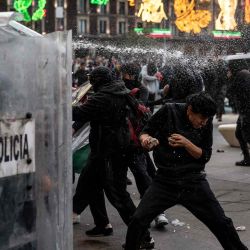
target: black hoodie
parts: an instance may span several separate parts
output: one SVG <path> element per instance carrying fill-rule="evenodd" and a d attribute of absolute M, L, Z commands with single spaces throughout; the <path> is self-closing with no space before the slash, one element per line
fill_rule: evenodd
<path fill-rule="evenodd" d="M 127 121 L 127 107 L 126 96 L 129 92 L 122 82 L 112 82 L 110 83 L 106 83 L 98 88 L 97 92 L 91 96 L 89 100 L 81 106 L 73 107 L 73 121 L 75 121 L 73 127 L 76 131 L 87 122 L 90 122 L 90 126 L 91 128 L 89 137 L 90 145 L 92 153 L 105 155 L 114 153 L 127 147 L 130 139 Z"/>

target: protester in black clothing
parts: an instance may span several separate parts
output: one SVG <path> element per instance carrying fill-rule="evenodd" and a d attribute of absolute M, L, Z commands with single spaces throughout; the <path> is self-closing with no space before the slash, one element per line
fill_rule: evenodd
<path fill-rule="evenodd" d="M 193 70 L 191 66 L 179 64 L 172 65 L 167 65 L 163 67 L 160 71 L 163 77 L 161 83 L 164 87 L 163 92 L 164 97 L 156 101 L 149 103 L 149 106 L 175 102 L 176 103 L 184 103 L 187 96 L 202 91 L 203 84 L 202 83 L 202 79 L 200 75 Z"/>
<path fill-rule="evenodd" d="M 135 206 L 129 194 L 126 190 L 126 182 L 128 159 L 126 152 L 128 146 L 130 142 L 130 138 L 127 121 L 127 105 L 126 96 L 129 92 L 122 83 L 112 82 L 112 73 L 107 67 L 98 67 L 91 72 L 90 77 L 90 82 L 93 86 L 94 93 L 90 99 L 82 106 L 73 108 L 73 121 L 74 119 L 73 129 L 77 130 L 85 123 L 89 121 L 91 129 L 89 137 L 91 152 L 87 165 L 81 174 L 77 185 L 76 192 L 73 198 L 73 212 L 79 214 L 89 205 L 95 208 L 94 212 L 98 214 L 94 215 L 96 227 L 88 232 L 89 236 L 98 234 L 103 235 L 110 234 L 110 231 L 105 230 L 108 223 L 103 195 L 102 190 L 104 190 L 106 195 L 110 202 L 118 211 L 124 222 L 128 224 L 135 210 Z M 145 240 L 144 245 L 153 240 L 148 234 Z"/>
<path fill-rule="evenodd" d="M 142 132 L 140 139 L 143 147 L 149 150 L 154 148 L 153 154 L 155 163 L 158 168 L 157 174 L 151 185 L 142 199 L 129 225 L 127 232 L 125 250 L 135 250 L 139 249 L 141 239 L 151 220 L 161 211 L 171 207 L 177 204 L 181 204 L 206 225 L 214 234 L 225 250 L 245 250 L 247 249 L 240 240 L 232 222 L 225 214 L 210 188 L 204 173 L 205 165 L 210 159 L 212 151 L 212 133 L 213 129 L 212 118 L 216 112 L 216 104 L 208 94 L 202 92 L 190 96 L 185 104 L 166 104 L 152 117 Z"/>
<path fill-rule="evenodd" d="M 229 75 L 228 75 L 231 79 L 232 84 L 230 86 L 230 92 L 233 93 L 236 101 L 237 108 L 239 115 L 237 122 L 236 133 L 235 133 L 240 145 L 243 155 L 244 159 L 242 161 L 236 162 L 236 166 L 250 166 L 250 155 L 247 143 L 250 143 L 250 73 L 248 69 L 248 65 L 246 63 L 237 61 L 231 61 L 228 66 L 229 68 Z"/>

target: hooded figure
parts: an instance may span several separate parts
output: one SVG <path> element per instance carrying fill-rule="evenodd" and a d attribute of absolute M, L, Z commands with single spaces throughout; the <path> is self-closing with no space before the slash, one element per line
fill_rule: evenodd
<path fill-rule="evenodd" d="M 127 170 L 128 166 L 127 147 L 130 142 L 130 135 L 127 120 L 127 95 L 129 91 L 122 82 L 116 82 L 112 80 L 112 73 L 107 67 L 97 67 L 90 73 L 90 83 L 92 84 L 95 93 L 81 106 L 73 107 L 73 121 L 74 119 L 73 129 L 77 130 L 87 122 L 90 122 L 90 133 L 89 137 L 91 152 L 89 156 L 87 165 L 81 173 L 73 200 L 73 215 L 79 215 L 89 205 L 97 226 L 85 233 L 90 236 L 103 235 L 110 235 L 113 231 L 109 222 L 105 206 L 105 201 L 103 191 L 104 190 L 107 197 L 110 202 L 118 211 L 124 222 L 128 225 L 132 216 L 135 211 L 135 206 L 126 189 Z M 149 234 L 147 238 L 151 239 Z"/>
<path fill-rule="evenodd" d="M 229 70 L 228 75 L 231 81 L 231 85 L 229 91 L 234 94 L 238 111 L 239 111 L 239 116 L 237 121 L 237 125 L 235 135 L 239 142 L 244 158 L 243 160 L 235 163 L 238 166 L 250 166 L 250 155 L 247 143 L 250 143 L 250 74 L 247 63 L 244 61 L 231 61 L 228 65 Z"/>

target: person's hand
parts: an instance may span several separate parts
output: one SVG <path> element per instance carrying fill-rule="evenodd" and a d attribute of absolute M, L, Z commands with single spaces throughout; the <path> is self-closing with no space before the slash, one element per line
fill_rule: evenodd
<path fill-rule="evenodd" d="M 179 134 L 172 134 L 168 139 L 169 145 L 173 147 L 186 147 L 190 141 L 185 137 Z"/>
<path fill-rule="evenodd" d="M 152 137 L 148 135 L 142 135 L 140 138 L 141 143 L 142 147 L 150 151 L 151 150 L 158 145 L 159 145 L 159 141 L 155 138 Z"/>
<path fill-rule="evenodd" d="M 163 95 L 166 96 L 168 94 L 169 90 L 169 84 L 166 84 L 163 89 Z"/>
<path fill-rule="evenodd" d="M 161 81 L 163 78 L 163 76 L 161 72 L 157 72 L 155 75 L 155 76 L 157 79 L 157 80 Z"/>

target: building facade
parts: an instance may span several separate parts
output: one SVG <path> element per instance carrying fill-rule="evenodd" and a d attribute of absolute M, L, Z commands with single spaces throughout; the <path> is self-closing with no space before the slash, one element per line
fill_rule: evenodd
<path fill-rule="evenodd" d="M 32 17 L 33 13 L 38 9 L 40 4 L 39 0 L 34 0 L 30 5 L 27 10 L 29 15 L 30 20 L 24 21 L 24 24 L 42 34 L 48 33 L 61 30 L 71 30 L 76 33 L 77 29 L 76 17 L 77 13 L 77 0 L 47 0 L 44 7 L 43 12 L 44 10 L 44 15 L 41 19 L 34 21 Z M 0 0 L 0 11 L 17 11 L 14 7 L 15 0 Z"/>

